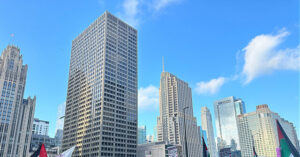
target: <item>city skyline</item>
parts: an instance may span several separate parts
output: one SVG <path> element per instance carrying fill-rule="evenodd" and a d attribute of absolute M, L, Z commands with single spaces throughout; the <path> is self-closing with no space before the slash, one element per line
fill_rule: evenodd
<path fill-rule="evenodd" d="M 187 6 L 193 8 L 191 2 L 186 0 L 163 6 L 157 5 L 155 14 L 146 20 L 138 23 L 138 30 L 141 28 L 139 52 L 139 89 L 141 102 L 140 106 L 139 125 L 147 125 L 148 133 L 152 135 L 158 113 L 158 96 L 159 78 L 161 70 L 161 56 L 165 56 L 166 69 L 189 83 L 193 90 L 193 101 L 194 113 L 197 118 L 198 125 L 200 125 L 200 108 L 206 104 L 214 116 L 213 105 L 214 101 L 231 95 L 242 98 L 246 104 L 247 112 L 255 111 L 255 106 L 266 103 L 273 111 L 278 113 L 286 119 L 294 123 L 299 134 L 299 100 L 298 81 L 299 72 L 292 68 L 284 67 L 280 70 L 275 66 L 260 72 L 255 69 L 249 69 L 248 63 L 253 63 L 251 59 L 245 61 L 244 54 L 251 51 L 243 48 L 251 48 L 251 41 L 257 41 L 261 39 L 274 41 L 272 49 L 276 50 L 295 49 L 298 45 L 297 41 L 299 24 L 296 20 L 299 15 L 285 19 L 291 12 L 295 14 L 297 9 L 291 6 L 296 5 L 296 0 L 289 4 L 282 2 L 275 2 L 271 10 L 280 22 L 273 20 L 271 15 L 266 14 L 261 17 L 257 17 L 263 10 L 255 9 L 259 13 L 252 15 L 258 19 L 248 19 L 258 25 L 255 29 L 245 25 L 250 23 L 246 22 L 239 24 L 242 28 L 236 31 L 231 29 L 229 33 L 218 31 L 214 24 L 230 28 L 231 24 L 226 24 L 226 21 L 221 19 L 225 24 L 217 23 L 203 18 L 216 16 L 212 15 L 202 16 L 203 11 L 186 10 Z M 69 30 L 60 25 L 51 25 L 42 29 L 36 29 L 40 16 L 34 16 L 28 19 L 34 24 L 25 26 L 27 33 L 13 26 L 18 24 L 20 17 L 11 12 L 12 18 L 7 21 L 5 26 L 0 26 L 0 49 L 4 49 L 8 43 L 13 43 L 21 47 L 25 62 L 30 67 L 25 95 L 37 95 L 35 118 L 51 121 L 49 133 L 53 138 L 55 131 L 57 105 L 64 103 L 66 99 L 68 68 L 70 57 L 70 47 L 72 39 L 107 9 L 115 13 L 126 11 L 123 7 L 123 0 L 119 8 L 113 8 L 110 3 L 105 6 L 91 7 L 95 3 L 88 3 L 83 6 L 84 10 L 90 6 L 92 10 L 78 17 L 78 21 L 69 17 L 68 13 L 57 20 L 67 25 L 63 20 L 67 19 L 73 26 Z M 189 30 L 176 31 L 183 26 L 178 23 L 174 9 L 178 9 L 183 12 L 190 13 L 191 17 L 187 17 Z M 12 2 L 4 2 L 5 4 L 0 6 L 0 18 L 10 11 L 3 7 L 7 5 L 15 6 L 20 11 L 28 8 L 29 4 L 24 6 L 16 5 Z M 195 41 L 189 40 L 185 42 L 175 37 L 198 39 L 185 34 L 195 33 L 199 36 L 205 36 Z M 48 17 L 50 22 L 54 22 L 53 17 L 39 9 L 33 9 L 32 13 L 42 13 Z M 253 8 L 256 2 L 249 3 L 250 7 L 240 11 L 242 15 L 247 16 L 246 12 Z M 282 11 L 280 16 L 274 11 L 282 6 L 286 6 L 291 9 Z M 244 67 L 249 77 L 244 82 L 240 77 Z M 49 30 L 55 34 L 61 33 L 61 39 L 54 40 L 56 36 L 48 34 L 44 30 Z M 224 37 L 216 38 L 220 36 L 229 36 L 231 33 L 237 37 L 226 42 Z M 158 42 L 153 42 L 152 31 L 157 31 Z M 208 22 L 207 26 L 202 26 L 199 30 L 195 26 L 202 23 L 200 21 Z M 70 9 L 80 9 L 79 5 L 73 4 Z M 212 26 L 210 33 L 205 33 L 202 29 L 207 29 Z M 267 19 L 263 26 L 259 23 L 263 18 Z M 43 115 L 47 110 L 51 113 L 51 117 Z M 159 49 L 151 49 L 151 45 L 157 45 Z M 202 6 L 210 6 L 211 4 L 201 2 Z M 49 23 L 42 20 L 42 27 Z M 153 119 L 148 126 L 146 119 Z M 58 8 L 58 13 L 63 13 L 62 8 Z M 215 48 L 213 44 L 220 44 L 219 48 Z M 290 108 L 283 108 L 286 104 L 290 104 Z M 195 18 L 199 19 L 198 23 L 191 20 Z M 173 40 L 166 41 L 166 35 Z M 242 5 L 237 2 L 235 9 Z M 263 57 L 263 61 L 273 59 Z M 167 29 L 174 25 L 179 25 L 171 29 Z M 16 36 L 11 40 L 10 34 Z M 49 38 L 42 37 L 45 33 Z M 225 15 L 230 15 L 237 12 L 232 12 Z M 26 17 L 31 15 L 25 12 Z M 265 72 L 269 75 L 260 75 Z M 226 19 L 235 24 L 233 20 Z M 32 39 L 25 42 L 28 37 Z M 261 5 L 267 7 L 267 3 Z M 204 11 L 208 10 L 200 6 Z M 180 18 L 186 17 L 180 14 Z M 47 40 L 47 43 L 39 40 Z M 182 42 L 184 46 L 178 46 Z M 179 67 L 176 63 L 182 63 Z M 219 4 L 215 7 L 220 9 Z M 39 66 L 46 70 L 42 71 Z M 54 6 L 51 2 L 50 8 Z M 204 69 L 210 66 L 209 70 Z M 241 36 L 237 34 L 243 32 Z M 174 45 L 173 47 L 164 45 Z M 150 104 L 145 103 L 147 100 Z M 184 51 L 184 55 L 180 55 Z"/>

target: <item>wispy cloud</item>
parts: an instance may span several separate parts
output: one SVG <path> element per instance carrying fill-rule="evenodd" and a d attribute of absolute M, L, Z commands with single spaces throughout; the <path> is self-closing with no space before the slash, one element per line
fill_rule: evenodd
<path fill-rule="evenodd" d="M 196 90 L 197 94 L 208 94 L 212 95 L 217 93 L 224 84 L 225 83 L 227 79 L 223 77 L 218 77 L 220 78 L 213 79 L 207 82 L 198 82 L 196 85 L 195 92 Z"/>
<path fill-rule="evenodd" d="M 139 88 L 138 93 L 138 104 L 139 110 L 154 109 L 158 108 L 159 104 L 159 89 L 156 87 L 152 85 L 147 86 L 149 87 L 143 88 L 144 87 Z"/>
<path fill-rule="evenodd" d="M 169 6 L 178 2 L 182 0 L 152 0 L 148 1 L 144 0 L 124 0 L 122 4 L 122 11 L 117 14 L 123 19 L 123 20 L 127 22 L 131 25 L 135 27 L 137 27 L 140 25 L 141 21 L 142 20 L 143 20 L 154 13 L 156 13 Z"/>
<path fill-rule="evenodd" d="M 278 47 L 286 36 L 290 33 L 284 30 L 275 35 L 259 35 L 252 39 L 250 42 L 243 50 L 245 53 L 244 59 L 245 63 L 244 64 L 242 73 L 245 77 L 244 83 L 250 83 L 254 79 L 262 75 L 269 74 L 276 70 L 299 70 L 299 63 L 300 59 L 299 54 L 299 47 L 292 49 L 286 49 L 276 50 L 276 47 Z"/>
<path fill-rule="evenodd" d="M 130 24 L 134 26 L 138 26 L 139 24 L 139 16 L 138 18 L 139 8 L 138 9 L 140 2 L 139 0 L 124 0 L 122 7 L 123 7 L 124 11 L 122 15 L 121 15 L 124 20 Z"/>
<path fill-rule="evenodd" d="M 181 0 L 154 0 L 153 2 L 153 6 L 156 11 L 158 11 L 170 5 L 180 1 Z"/>

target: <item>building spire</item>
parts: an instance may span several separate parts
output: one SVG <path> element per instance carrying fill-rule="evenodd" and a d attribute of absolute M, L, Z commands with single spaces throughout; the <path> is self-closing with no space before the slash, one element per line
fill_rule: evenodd
<path fill-rule="evenodd" d="M 164 73 L 164 56 L 162 56 L 162 69 Z"/>

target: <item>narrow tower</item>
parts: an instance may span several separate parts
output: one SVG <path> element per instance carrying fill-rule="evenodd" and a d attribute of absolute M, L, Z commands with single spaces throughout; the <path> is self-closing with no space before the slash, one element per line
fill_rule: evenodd
<path fill-rule="evenodd" d="M 178 145 L 182 145 L 182 152 L 184 157 L 187 157 L 186 152 L 188 152 L 188 157 L 200 157 L 201 154 L 200 149 L 201 149 L 200 134 L 198 131 L 197 123 L 196 119 L 193 115 L 192 94 L 191 89 L 187 83 L 179 79 L 175 76 L 170 73 L 163 71 L 161 75 L 159 94 L 160 111 L 160 115 L 157 120 L 157 135 L 158 141 L 164 141 L 171 144 Z"/>
<path fill-rule="evenodd" d="M 1 92 L 0 104 L 0 157 L 27 157 L 29 154 L 30 141 L 32 133 L 33 116 L 34 114 L 36 98 L 23 99 L 25 87 L 27 72 L 27 65 L 23 65 L 22 55 L 20 55 L 20 49 L 14 46 L 8 46 L 2 53 L 0 60 L 0 94 Z"/>
<path fill-rule="evenodd" d="M 207 136 L 207 143 L 210 155 L 212 156 L 210 157 L 218 157 L 217 153 L 215 140 L 214 136 L 214 132 L 212 122 L 212 117 L 210 111 L 207 107 L 202 107 L 201 109 L 201 113 L 202 129 L 206 132 Z"/>

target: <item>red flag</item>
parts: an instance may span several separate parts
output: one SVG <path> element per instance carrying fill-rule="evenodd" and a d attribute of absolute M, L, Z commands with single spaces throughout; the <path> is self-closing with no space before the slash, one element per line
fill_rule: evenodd
<path fill-rule="evenodd" d="M 31 157 L 47 157 L 47 154 L 44 144 L 41 144 L 38 150 L 31 155 Z"/>
<path fill-rule="evenodd" d="M 284 130 L 278 120 L 276 120 L 277 125 L 278 137 L 280 145 L 280 151 L 281 157 L 289 157 L 293 156 L 296 157 L 300 157 L 299 153 L 298 152 L 286 134 Z"/>

